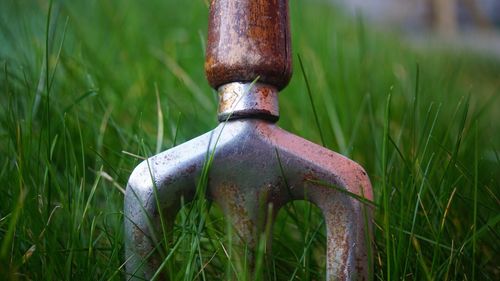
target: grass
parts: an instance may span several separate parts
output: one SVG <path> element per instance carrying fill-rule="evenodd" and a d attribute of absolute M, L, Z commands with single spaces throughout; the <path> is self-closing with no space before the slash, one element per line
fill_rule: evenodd
<path fill-rule="evenodd" d="M 10 280 L 123 280 L 123 191 L 133 167 L 142 159 L 206 132 L 216 125 L 216 95 L 204 79 L 203 68 L 207 13 L 207 1 L 54 1 L 23 1 L 7 0 L 0 3 L 0 253 L 0 278 Z M 499 248 L 500 134 L 498 102 L 500 63 L 498 59 L 453 52 L 414 50 L 396 36 L 372 29 L 360 18 L 350 18 L 320 1 L 291 1 L 292 34 L 295 58 L 295 76 L 280 96 L 282 117 L 279 123 L 281 127 L 350 157 L 364 166 L 372 180 L 375 196 L 374 240 L 374 280 L 499 280 L 500 266 L 496 258 Z M 249 280 L 247 260 L 234 258 L 231 229 L 218 208 L 201 198 L 178 214 L 172 244 L 161 245 L 170 256 L 165 264 L 174 280 Z M 304 201 L 285 206 L 274 227 L 273 259 L 260 264 L 262 280 L 324 280 L 325 229 L 318 210 Z"/>

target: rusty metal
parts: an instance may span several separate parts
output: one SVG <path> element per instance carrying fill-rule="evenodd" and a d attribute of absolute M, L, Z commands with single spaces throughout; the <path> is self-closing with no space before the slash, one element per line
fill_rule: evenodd
<path fill-rule="evenodd" d="M 208 37 L 206 52 L 205 70 L 208 82 L 216 90 L 222 85 L 233 82 L 252 82 L 258 75 L 260 82 L 275 86 L 280 90 L 288 84 L 292 74 L 291 50 L 288 8 L 288 0 L 212 0 L 210 6 Z"/>
<path fill-rule="evenodd" d="M 293 200 L 307 200 L 319 207 L 325 219 L 327 238 L 327 280 L 368 280 L 368 242 L 371 236 L 370 211 L 361 198 L 372 201 L 372 190 L 368 176 L 361 166 L 346 157 L 285 131 L 275 124 L 279 116 L 278 99 L 278 89 L 284 85 L 264 83 L 240 82 L 236 79 L 218 87 L 219 97 L 218 115 L 220 123 L 215 129 L 192 140 L 149 158 L 138 165 L 130 177 L 127 187 L 125 199 L 126 270 L 132 280 L 150 279 L 161 262 L 161 256 L 155 249 L 161 236 L 160 212 L 170 228 L 182 202 L 188 203 L 194 199 L 198 182 L 207 159 L 207 153 L 213 153 L 213 160 L 209 170 L 205 196 L 221 207 L 223 211 L 231 220 L 243 242 L 251 248 L 256 246 L 257 240 L 266 225 L 270 225 L 281 207 Z M 270 214 L 262 216 L 263 211 Z"/>
<path fill-rule="evenodd" d="M 220 122 L 242 118 L 256 118 L 265 119 L 271 121 L 277 121 L 279 117 L 278 90 L 275 88 L 269 85 L 258 83 L 245 83 L 235 82 L 233 83 L 225 84 L 219 88 L 219 95 L 218 118 Z"/>

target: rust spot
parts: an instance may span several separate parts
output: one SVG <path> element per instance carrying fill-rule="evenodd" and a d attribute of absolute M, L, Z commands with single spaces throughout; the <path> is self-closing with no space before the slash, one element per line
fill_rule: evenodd
<path fill-rule="evenodd" d="M 196 169 L 196 164 L 192 164 L 183 171 L 182 174 L 187 176 L 191 176 L 192 174 Z"/>
<path fill-rule="evenodd" d="M 133 227 L 132 225 L 132 233 L 133 241 L 138 242 L 140 243 L 141 239 L 144 235 L 144 233 L 139 228 L 134 225 Z"/>
<path fill-rule="evenodd" d="M 260 92 L 262 94 L 261 99 L 262 100 L 268 97 L 269 95 L 270 93 L 271 95 L 271 90 L 267 88 L 263 88 Z"/>
<path fill-rule="evenodd" d="M 346 269 L 348 256 L 349 250 L 349 245 L 347 241 L 347 237 L 344 237 L 340 246 L 341 256 L 339 261 L 337 261 L 339 265 L 338 273 L 339 279 L 340 280 L 347 280 L 346 275 Z M 339 239 L 342 237 L 338 237 Z"/>
<path fill-rule="evenodd" d="M 310 170 L 304 174 L 303 177 L 303 181 L 305 182 L 310 181 L 308 182 L 313 181 L 318 181 L 318 178 L 315 171 L 314 170 Z"/>
<path fill-rule="evenodd" d="M 254 235 L 255 225 L 250 216 L 245 206 L 245 198 L 241 193 L 237 185 L 230 183 L 223 183 L 215 187 L 212 195 L 216 201 L 220 204 L 225 214 L 231 217 L 234 226 L 238 232 L 238 233 L 251 247 L 255 246 L 256 241 L 254 239 Z"/>
<path fill-rule="evenodd" d="M 267 198 L 266 199 L 266 203 L 272 203 L 277 207 L 278 207 L 284 204 L 290 200 L 290 196 L 291 196 L 286 188 L 283 183 L 283 180 L 281 176 L 279 176 L 274 180 L 262 186 L 259 190 L 264 190 L 266 193 Z"/>
<path fill-rule="evenodd" d="M 168 152 L 163 158 L 163 160 L 168 161 L 172 160 L 173 158 Z"/>
<path fill-rule="evenodd" d="M 363 271 L 362 260 L 358 257 L 356 258 L 356 262 L 355 269 L 358 274 L 359 272 L 358 276 L 362 276 Z"/>

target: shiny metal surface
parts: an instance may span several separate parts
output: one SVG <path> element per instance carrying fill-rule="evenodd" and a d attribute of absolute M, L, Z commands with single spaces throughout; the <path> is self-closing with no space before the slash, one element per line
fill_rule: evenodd
<path fill-rule="evenodd" d="M 147 159 L 136 167 L 129 179 L 125 199 L 125 221 L 127 272 L 138 280 L 151 277 L 161 262 L 161 255 L 154 250 L 161 233 L 159 214 L 163 214 L 170 227 L 181 205 L 181 199 L 188 202 L 194 199 L 196 187 L 208 152 L 214 151 L 214 157 L 208 175 L 207 197 L 218 205 L 231 220 L 239 235 L 248 246 L 253 247 L 267 222 L 268 217 L 272 220 L 282 206 L 293 200 L 308 200 L 320 208 L 326 222 L 327 242 L 327 280 L 368 280 L 368 261 L 367 250 L 371 235 L 370 208 L 349 193 L 372 200 L 372 190 L 368 176 L 361 166 L 341 155 L 285 131 L 265 117 L 250 115 L 218 124 L 214 130 L 185 143 Z M 255 109 L 254 103 L 233 104 L 230 108 L 224 103 L 235 98 L 231 97 L 228 89 L 236 88 L 235 92 L 240 93 L 245 84 L 235 84 L 222 89 L 223 102 L 219 109 L 222 116 Z M 270 95 L 275 102 L 267 100 L 263 106 L 274 105 L 268 108 L 271 116 L 277 116 L 277 92 L 272 91 Z M 263 85 L 246 92 L 256 96 Z M 258 100 L 257 96 L 243 97 L 241 101 Z M 332 184 L 338 188 L 328 187 L 317 182 Z M 155 189 L 160 205 L 159 209 L 155 199 Z M 270 217 L 261 213 L 271 211 Z"/>
<path fill-rule="evenodd" d="M 269 85 L 258 83 L 247 83 L 233 82 L 219 87 L 218 91 L 219 95 L 218 120 L 221 122 L 228 120 L 253 117 L 266 119 L 272 121 L 277 121 L 279 117 L 278 90 L 274 87 Z"/>

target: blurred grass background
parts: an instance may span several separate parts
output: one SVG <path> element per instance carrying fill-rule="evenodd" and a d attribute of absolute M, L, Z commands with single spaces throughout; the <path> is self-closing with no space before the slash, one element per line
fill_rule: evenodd
<path fill-rule="evenodd" d="M 203 73 L 204 51 L 209 1 L 80 1 L 4 0 L 0 5 L 0 278 L 8 280 L 123 280 L 123 192 L 129 175 L 140 159 L 190 139 L 216 126 L 216 93 L 208 86 Z M 296 54 L 301 56 L 315 102 L 325 146 L 360 162 L 371 176 L 375 195 L 374 280 L 496 280 L 500 278 L 499 252 L 500 188 L 500 109 L 500 61 L 496 58 L 458 52 L 414 49 L 397 35 L 378 31 L 360 18 L 348 17 L 325 1 L 290 1 L 295 74 L 290 84 L 280 95 L 281 118 L 278 124 L 283 128 L 317 143 L 321 142 Z M 299 203 L 299 209 L 312 211 L 295 213 L 289 208 L 279 214 L 273 246 L 274 261 L 263 278 L 270 280 L 324 280 L 324 232 L 318 211 L 306 203 Z M 216 211 L 205 210 L 214 223 L 207 224 L 203 233 L 190 233 L 201 238 L 204 252 L 187 263 L 183 258 L 190 246 L 185 245 L 176 250 L 175 267 L 177 280 L 214 279 L 232 280 L 236 273 L 225 269 L 231 260 L 209 246 L 207 240 L 227 242 L 223 221 Z M 305 225 L 295 225 L 292 218 L 297 215 Z M 179 219 L 179 230 L 190 221 Z"/>

